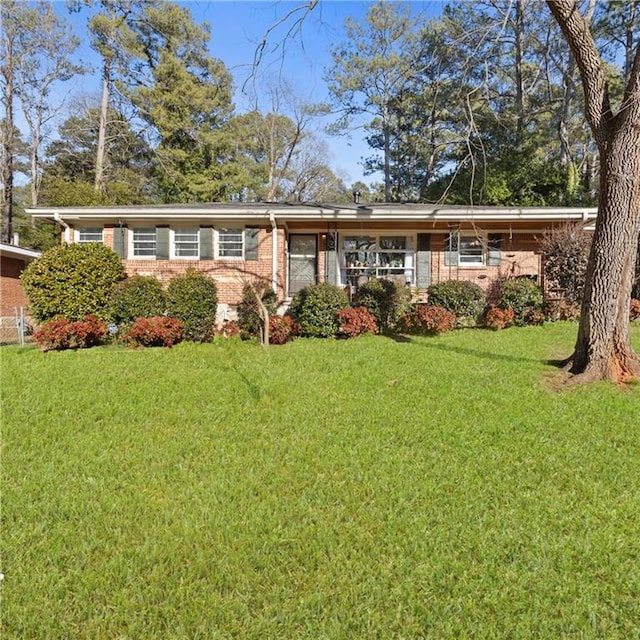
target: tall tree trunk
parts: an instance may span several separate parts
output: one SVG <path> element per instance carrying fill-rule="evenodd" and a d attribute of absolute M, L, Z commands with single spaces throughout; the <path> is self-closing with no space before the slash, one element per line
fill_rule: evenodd
<path fill-rule="evenodd" d="M 13 230 L 13 160 L 15 151 L 14 146 L 15 142 L 14 129 L 13 103 L 14 75 L 14 48 L 13 33 L 7 29 L 3 29 L 2 38 L 4 39 L 3 48 L 4 59 L 1 64 L 1 71 L 4 77 L 5 93 L 4 97 L 5 109 L 5 118 L 2 130 L 3 143 L 2 170 L 3 191 L 2 206 L 2 217 L 4 221 L 4 229 L 2 229 L 2 239 L 9 244 L 12 240 Z M 3 2 L 1 14 L 4 19 L 5 12 L 12 8 Z"/>
<path fill-rule="evenodd" d="M 523 42 L 522 42 L 524 31 L 524 0 L 518 0 L 516 4 L 515 15 L 515 24 L 514 28 L 515 34 L 515 62 L 516 84 L 516 136 L 517 144 L 521 143 L 524 128 L 525 108 L 525 98 L 523 68 Z"/>
<path fill-rule="evenodd" d="M 612 112 L 609 95 L 606 67 L 598 51 L 587 21 L 580 13 L 576 0 L 547 0 L 547 4 L 557 21 L 572 51 L 581 75 L 585 97 L 586 114 L 600 153 L 600 188 L 598 216 L 587 271 L 579 329 L 574 353 L 568 361 L 569 371 L 578 375 L 577 380 L 607 379 L 621 383 L 640 376 L 640 358 L 632 349 L 629 339 L 629 312 L 640 226 L 640 46 L 637 47 L 621 105 L 617 115 Z"/>
<path fill-rule="evenodd" d="M 96 154 L 94 187 L 96 192 L 103 193 L 105 188 L 104 181 L 104 172 L 106 149 L 106 135 L 109 99 L 109 87 L 110 63 L 106 60 L 103 69 L 102 90 L 97 149 Z"/>

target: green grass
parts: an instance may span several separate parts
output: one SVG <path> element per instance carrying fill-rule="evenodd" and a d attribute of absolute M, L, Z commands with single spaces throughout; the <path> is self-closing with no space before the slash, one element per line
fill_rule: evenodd
<path fill-rule="evenodd" d="M 547 361 L 568 355 L 575 337 L 575 326 L 560 324 L 495 332 L 463 330 L 437 338 L 399 342 L 379 336 L 343 341 L 302 340 L 264 351 L 258 345 L 234 342 L 137 351 L 113 348 L 43 354 L 34 349 L 2 348 L 2 627 L 2 638 L 258 638 L 640 638 L 640 386 L 623 389 L 605 383 L 557 390 L 556 371 Z M 633 342 L 640 349 L 640 327 L 633 327 Z"/>

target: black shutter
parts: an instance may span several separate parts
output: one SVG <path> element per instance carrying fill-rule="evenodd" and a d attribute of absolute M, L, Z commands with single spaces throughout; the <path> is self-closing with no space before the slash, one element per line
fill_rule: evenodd
<path fill-rule="evenodd" d="M 209 226 L 204 227 L 200 227 L 199 234 L 199 258 L 202 260 L 209 260 L 213 259 L 213 229 Z"/>
<path fill-rule="evenodd" d="M 116 254 L 122 259 L 127 259 L 127 226 L 119 226 L 113 228 L 113 249 Z"/>
<path fill-rule="evenodd" d="M 156 259 L 169 259 L 170 255 L 169 251 L 170 237 L 170 229 L 166 226 L 158 226 L 156 229 Z"/>
<path fill-rule="evenodd" d="M 417 279 L 416 283 L 419 288 L 427 288 L 431 283 L 431 234 L 427 233 L 419 233 L 417 236 Z"/>
<path fill-rule="evenodd" d="M 258 261 L 258 250 L 259 228 L 253 227 L 246 227 L 244 233 L 244 256 L 245 260 Z"/>

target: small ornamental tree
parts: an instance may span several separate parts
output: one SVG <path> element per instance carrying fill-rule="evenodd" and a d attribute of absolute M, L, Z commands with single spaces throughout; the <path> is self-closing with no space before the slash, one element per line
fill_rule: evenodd
<path fill-rule="evenodd" d="M 542 242 L 543 267 L 547 288 L 556 288 L 561 296 L 571 302 L 581 303 L 592 236 L 581 227 L 576 225 L 567 224 L 544 234 Z"/>
<path fill-rule="evenodd" d="M 268 282 L 262 281 L 254 283 L 247 283 L 243 286 L 242 299 L 237 308 L 238 321 L 241 337 L 245 339 L 253 337 L 257 337 L 262 339 L 264 330 L 264 321 L 263 317 L 265 314 L 270 317 L 276 313 L 277 303 L 277 296 L 275 292 Z M 262 308 L 257 297 L 259 296 L 262 303 Z"/>
<path fill-rule="evenodd" d="M 190 268 L 184 275 L 176 276 L 170 280 L 167 290 L 167 310 L 170 317 L 180 319 L 184 325 L 183 338 L 190 341 L 203 342 L 210 340 L 214 334 L 217 306 L 217 288 L 215 282 L 200 272 Z"/>
<path fill-rule="evenodd" d="M 167 304 L 165 291 L 158 279 L 152 276 L 142 276 L 136 275 L 118 283 L 114 289 L 111 299 L 111 320 L 119 325 L 128 324 L 141 317 L 148 318 L 165 314 Z"/>
<path fill-rule="evenodd" d="M 109 305 L 112 292 L 117 283 L 127 277 L 120 258 L 110 248 L 98 243 L 62 245 L 45 252 L 27 266 L 21 277 L 23 287 L 29 299 L 31 315 L 41 322 L 61 316 L 71 320 L 80 320 L 89 315 L 94 315 L 105 321 L 109 314 Z"/>

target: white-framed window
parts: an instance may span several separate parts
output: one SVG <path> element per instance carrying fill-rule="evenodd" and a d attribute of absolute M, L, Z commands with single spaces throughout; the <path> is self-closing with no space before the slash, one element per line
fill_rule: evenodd
<path fill-rule="evenodd" d="M 361 276 L 382 278 L 391 276 L 409 283 L 414 283 L 414 266 L 415 262 L 414 241 L 412 236 L 384 234 L 368 234 L 364 235 L 343 236 L 341 248 L 341 263 L 345 271 L 345 281 L 356 283 Z"/>
<path fill-rule="evenodd" d="M 217 231 L 217 236 L 216 249 L 218 258 L 243 258 L 243 246 L 244 230 L 241 228 L 219 228 Z"/>
<path fill-rule="evenodd" d="M 174 257 L 179 258 L 199 258 L 199 228 L 193 228 L 177 228 L 173 229 L 173 243 Z"/>
<path fill-rule="evenodd" d="M 78 227 L 76 237 L 78 243 L 103 243 L 103 227 Z"/>
<path fill-rule="evenodd" d="M 496 266 L 500 264 L 501 260 L 502 234 L 497 233 L 452 231 L 445 240 L 445 264 L 448 266 L 471 267 Z"/>
<path fill-rule="evenodd" d="M 148 228 L 136 228 L 132 229 L 132 257 L 154 258 L 156 254 L 156 231 L 155 227 L 150 227 Z"/>

